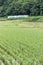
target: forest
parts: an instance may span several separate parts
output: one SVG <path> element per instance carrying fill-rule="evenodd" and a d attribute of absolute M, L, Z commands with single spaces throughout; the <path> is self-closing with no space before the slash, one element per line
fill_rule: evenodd
<path fill-rule="evenodd" d="M 0 17 L 3 17 L 11 15 L 23 15 L 36 16 L 42 16 L 43 14 L 43 0 L 0 0 Z"/>

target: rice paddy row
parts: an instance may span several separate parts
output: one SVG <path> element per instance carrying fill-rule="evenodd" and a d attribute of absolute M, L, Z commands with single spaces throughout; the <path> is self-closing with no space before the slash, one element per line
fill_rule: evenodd
<path fill-rule="evenodd" d="M 5 23 L 4 24 L 0 23 L 1 27 L 0 27 L 0 65 L 38 65 L 39 64 L 39 65 L 42 65 L 43 64 L 43 29 L 40 28 L 30 28 L 29 27 L 27 28 L 25 27 L 26 28 L 18 27 L 16 26 L 16 27 L 14 27 L 14 24 L 12 26 L 11 23 L 7 23 L 7 27 Z M 9 25 L 11 25 L 10 27 Z M 4 25 L 5 24 L 5 25 Z"/>

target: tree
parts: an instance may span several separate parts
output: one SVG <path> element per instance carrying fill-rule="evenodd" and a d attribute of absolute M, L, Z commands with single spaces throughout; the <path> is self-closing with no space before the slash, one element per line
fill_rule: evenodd
<path fill-rule="evenodd" d="M 0 16 L 4 16 L 13 15 L 25 15 L 23 14 L 28 15 L 34 16 L 43 15 L 43 0 L 0 0 Z"/>

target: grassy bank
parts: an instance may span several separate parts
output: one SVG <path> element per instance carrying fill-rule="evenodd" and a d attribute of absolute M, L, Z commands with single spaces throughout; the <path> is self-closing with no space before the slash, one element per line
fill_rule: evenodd
<path fill-rule="evenodd" d="M 6 17 L 0 17 L 0 21 L 12 20 L 21 20 L 29 22 L 43 22 L 43 16 L 30 16 L 26 18 L 16 18 L 10 19 L 9 17 L 9 19 Z"/>

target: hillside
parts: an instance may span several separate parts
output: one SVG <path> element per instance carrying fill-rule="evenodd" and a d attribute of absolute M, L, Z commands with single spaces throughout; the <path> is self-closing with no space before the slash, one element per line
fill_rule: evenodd
<path fill-rule="evenodd" d="M 42 15 L 43 15 L 43 0 L 3 0 L 5 1 L 1 0 L 0 1 L 0 18 L 1 16 L 5 17 L 3 16 L 14 15 L 25 15 L 23 14 L 29 15 L 33 15 L 31 16 L 35 15 L 33 16 Z"/>

